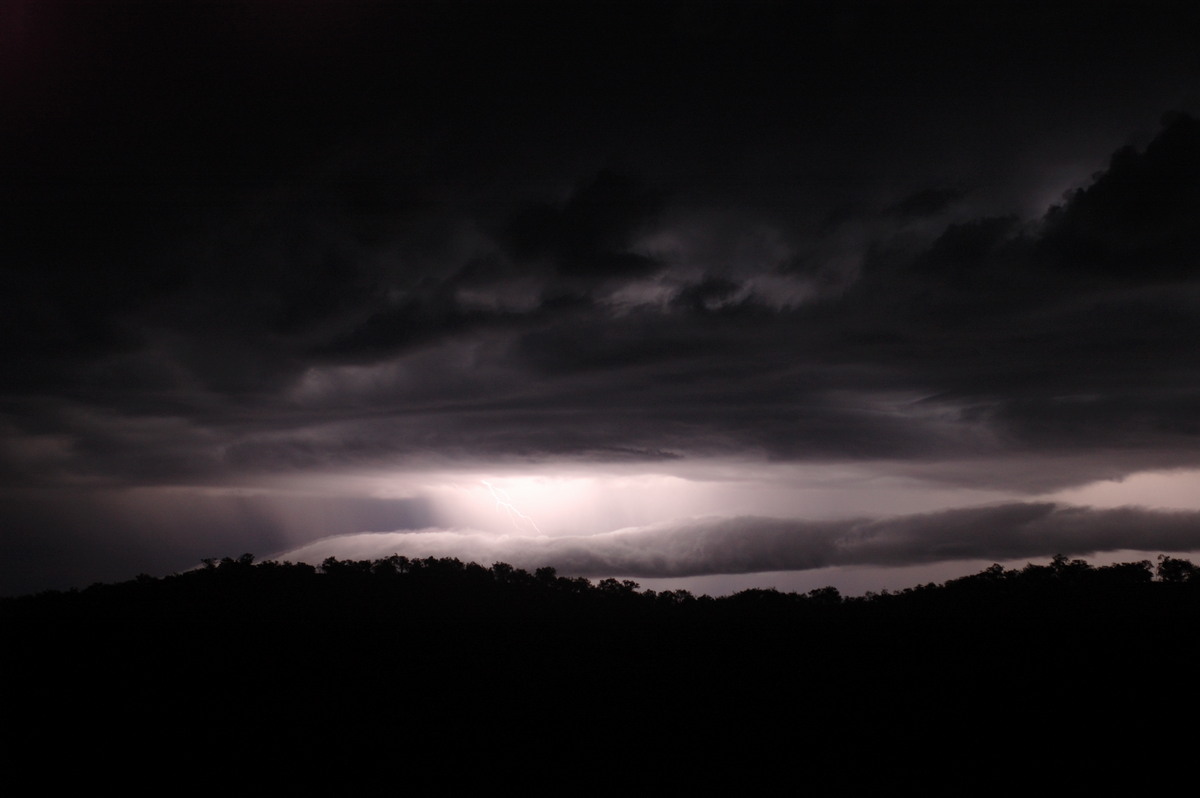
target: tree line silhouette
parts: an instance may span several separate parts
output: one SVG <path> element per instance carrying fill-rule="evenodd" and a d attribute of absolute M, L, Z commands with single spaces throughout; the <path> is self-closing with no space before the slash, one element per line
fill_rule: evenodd
<path fill-rule="evenodd" d="M 1018 569 L 991 568 L 942 583 L 847 597 L 831 586 L 799 594 L 756 588 L 717 598 L 681 590 L 647 591 L 631 580 L 564 577 L 549 567 L 528 571 L 500 562 L 488 567 L 447 558 L 257 562 L 248 555 L 205 560 L 199 568 L 173 575 L 0 600 L 6 710 L 5 755 L 62 742 L 97 724 L 124 731 L 112 738 L 85 734 L 86 744 L 111 753 L 129 746 L 180 766 L 252 769 L 273 758 L 297 762 L 316 756 L 333 768 L 402 755 L 405 762 L 441 762 L 465 755 L 497 766 L 548 758 L 594 770 L 598 757 L 676 785 L 711 770 L 744 769 L 742 779 L 783 765 L 815 783 L 927 785 L 955 773 L 1011 767 L 1014 750 L 1055 750 L 1066 737 L 1099 749 L 1121 739 L 1121 756 L 1162 755 L 1182 739 L 1168 733 L 1179 717 L 1195 717 L 1200 609 L 1200 567 L 1174 556 L 1098 567 L 1062 556 Z"/>
<path fill-rule="evenodd" d="M 170 618 L 176 620 L 216 620 L 231 612 L 243 619 L 313 621 L 337 617 L 343 620 L 385 620 L 399 624 L 453 618 L 462 620 L 545 619 L 596 620 L 608 615 L 646 620 L 696 618 L 737 620 L 889 617 L 919 611 L 934 616 L 990 614 L 1065 613 L 1076 611 L 1089 618 L 1098 612 L 1129 614 L 1155 609 L 1189 613 L 1200 586 L 1200 567 L 1185 559 L 1160 554 L 1156 565 L 1148 560 L 1096 566 L 1058 554 L 1046 565 L 1030 563 L 1020 569 L 1006 569 L 996 563 L 978 573 L 938 583 L 844 597 L 836 587 L 817 588 L 804 593 L 782 592 L 772 588 L 750 588 L 724 597 L 696 596 L 686 590 L 643 590 L 636 581 L 559 576 L 552 566 L 528 571 L 500 561 L 488 567 L 451 558 L 410 558 L 397 555 L 374 560 L 341 560 L 329 557 L 319 565 L 261 560 L 248 553 L 236 558 L 204 559 L 200 568 L 159 578 L 143 574 L 127 582 L 0 599 L 0 617 L 10 624 L 55 618 Z"/>

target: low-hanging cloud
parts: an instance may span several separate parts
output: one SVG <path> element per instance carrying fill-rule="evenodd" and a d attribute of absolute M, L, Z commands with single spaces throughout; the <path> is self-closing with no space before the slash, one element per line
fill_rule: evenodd
<path fill-rule="evenodd" d="M 1073 556 L 1113 550 L 1186 551 L 1200 548 L 1200 512 L 1153 510 L 1135 507 L 1096 509 L 1053 503 L 1030 502 L 964 508 L 879 519 L 848 519 L 821 521 L 754 516 L 687 518 L 589 536 L 541 537 L 429 529 L 416 532 L 367 533 L 326 538 L 279 555 L 279 559 L 318 562 L 330 556 L 342 559 L 370 559 L 397 554 L 412 557 L 454 557 L 483 564 L 501 561 L 525 568 L 551 566 L 564 573 L 585 576 L 627 575 L 645 577 L 672 577 L 776 571 L 802 571 L 834 566 L 875 566 L 894 567 L 967 559 L 1002 560 L 1063 554 Z"/>

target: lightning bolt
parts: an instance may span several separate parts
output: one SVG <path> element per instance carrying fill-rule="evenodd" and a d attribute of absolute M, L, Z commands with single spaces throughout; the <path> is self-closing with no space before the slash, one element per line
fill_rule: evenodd
<path fill-rule="evenodd" d="M 515 507 L 507 491 L 496 487 L 486 480 L 481 480 L 482 484 L 487 486 L 498 507 L 504 509 L 508 514 L 515 528 L 521 529 L 518 519 L 525 522 L 530 526 L 540 535 L 541 531 L 534 520 Z"/>

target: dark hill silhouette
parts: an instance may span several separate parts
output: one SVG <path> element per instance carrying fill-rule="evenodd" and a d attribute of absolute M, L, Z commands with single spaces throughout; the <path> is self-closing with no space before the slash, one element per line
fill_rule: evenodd
<path fill-rule="evenodd" d="M 7 706 L 5 750 L 13 765 L 48 750 L 139 756 L 177 769 L 221 767 L 231 773 L 318 762 L 325 771 L 405 761 L 408 787 L 427 789 L 458 773 L 443 767 L 563 767 L 606 784 L 636 777 L 647 790 L 724 778 L 791 777 L 831 789 L 950 785 L 957 778 L 1001 778 L 1032 757 L 1061 757 L 1065 742 L 1096 766 L 1146 761 L 1182 746 L 1174 721 L 1195 714 L 1200 568 L 1174 557 L 1100 567 L 1062 557 L 1015 571 L 993 567 L 946 583 L 850 598 L 829 587 L 801 594 L 751 589 L 723 598 L 644 590 L 631 581 L 571 579 L 545 567 L 532 573 L 498 562 L 489 568 L 452 559 L 326 560 L 321 566 L 263 561 L 244 554 L 178 575 L 0 600 Z"/>

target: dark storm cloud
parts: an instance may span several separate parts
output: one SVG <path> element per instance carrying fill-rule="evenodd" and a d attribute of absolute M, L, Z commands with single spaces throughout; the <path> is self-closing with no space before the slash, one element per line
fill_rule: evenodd
<path fill-rule="evenodd" d="M 1194 445 L 1197 395 L 1197 287 L 1182 269 L 1194 235 L 1191 225 L 1164 226 L 1153 214 L 1131 214 L 1124 225 L 1133 262 L 1175 252 L 1171 283 L 1158 271 L 1135 288 L 1112 289 L 1110 265 L 1064 260 L 1085 234 L 1068 225 L 1100 195 L 1106 204 L 1145 203 L 1148 186 L 1140 177 L 1109 185 L 1113 173 L 1152 174 L 1163 198 L 1178 207 L 1188 195 L 1164 178 L 1176 160 L 1184 177 L 1200 142 L 1194 119 L 1179 115 L 1141 152 L 1129 153 L 1042 221 L 1024 223 L 1012 216 L 954 222 L 925 244 L 877 242 L 853 282 L 828 295 L 784 270 L 694 274 L 689 263 L 670 253 L 659 256 L 660 276 L 624 274 L 633 305 L 618 304 L 616 288 L 591 285 L 573 299 L 549 297 L 561 275 L 540 269 L 536 251 L 508 250 L 482 232 L 455 238 L 464 225 L 442 225 L 446 238 L 425 251 L 403 236 L 375 249 L 341 232 L 326 234 L 327 261 L 299 251 L 260 250 L 253 264 L 240 252 L 195 278 L 196 288 L 133 310 L 121 305 L 109 314 L 140 335 L 140 342 L 78 358 L 55 373 L 72 388 L 54 401 L 76 409 L 63 418 L 104 418 L 84 431 L 78 423 L 61 431 L 77 436 L 72 455 L 82 461 L 122 449 L 121 418 L 137 430 L 179 428 L 158 443 L 167 451 L 189 438 L 208 438 L 213 454 L 191 462 L 247 466 L 260 429 L 279 446 L 328 446 L 331 458 L 365 440 L 363 459 L 443 451 L 552 456 L 623 448 L 708 453 L 758 452 L 774 458 L 938 458 L 1130 448 L 1145 452 L 1148 467 Z M 637 192 L 619 180 L 599 192 L 606 199 L 552 207 L 572 221 L 545 227 L 553 258 L 589 252 L 602 260 L 632 243 L 647 214 Z M 323 375 L 322 402 L 296 413 L 296 393 L 312 375 Z M 338 424 L 347 438 L 330 442 L 308 430 Z M 799 299 L 780 302 L 778 285 L 798 285 Z M 418 376 L 412 370 L 426 354 L 441 365 Z M 370 380 L 336 370 L 345 364 L 374 371 Z M 572 197 L 585 195 L 612 176 L 583 184 Z M 142 376 L 141 381 L 106 377 L 116 369 Z M 1188 206 L 1171 218 L 1192 219 L 1200 209 Z M 139 473 L 116 458 L 115 475 Z M 115 427 L 97 444 L 98 424 Z M 154 406 L 162 423 L 143 416 Z M 776 274 L 784 283 L 755 282 Z"/>
<path fill-rule="evenodd" d="M 747 3 L 74 3 L 45 0 L 0 17 L 14 34 L 0 51 L 0 213 L 0 468 L 12 485 L 234 483 L 278 470 L 294 473 L 418 463 L 725 455 L 773 460 L 876 460 L 926 479 L 1043 487 L 1153 467 L 1196 465 L 1200 360 L 1198 122 L 1179 113 L 1152 127 L 1165 109 L 1194 107 L 1200 56 L 1189 36 L 1198 12 L 1185 6 L 1079 8 L 1052 2 L 1014 14 L 1009 4 Z"/>
<path fill-rule="evenodd" d="M 702 313 L 727 306 L 738 294 L 741 287 L 738 283 L 720 276 L 708 276 L 700 281 L 684 286 L 672 299 L 678 306 Z"/>
<path fill-rule="evenodd" d="M 889 208 L 888 211 L 902 217 L 918 217 L 933 216 L 946 210 L 964 197 L 966 192 L 956 188 L 941 187 L 923 189 L 907 196 Z M 839 214 L 834 214 L 830 219 L 836 219 Z"/>
<path fill-rule="evenodd" d="M 506 314 L 461 308 L 452 297 L 435 291 L 428 295 L 415 297 L 381 310 L 369 317 L 356 327 L 314 350 L 313 355 L 343 362 L 376 362 L 439 338 L 501 322 Z"/>
<path fill-rule="evenodd" d="M 1099 174 L 1094 183 L 1071 194 L 1066 203 L 1049 214 L 1042 245 L 1059 268 L 1095 278 L 1112 278 L 1125 284 L 1194 279 L 1200 271 L 1197 255 L 1200 250 L 1200 163 L 1200 121 L 1184 114 L 1171 114 L 1165 119 L 1162 132 L 1142 151 L 1127 146 L 1114 154 L 1106 170 Z"/>
<path fill-rule="evenodd" d="M 593 576 L 617 574 L 644 577 L 677 577 L 709 574 L 809 570 L 834 566 L 902 566 L 959 560 L 1040 558 L 1060 554 L 1072 556 L 1127 549 L 1168 552 L 1190 551 L 1200 547 L 1200 514 L 1193 512 L 1160 512 L 1137 508 L 1100 510 L 1045 503 L 1018 503 L 889 518 L 824 521 L 755 517 L 685 519 L 584 537 L 557 538 L 506 536 L 437 531 L 362 534 L 321 540 L 280 556 L 315 563 L 330 555 L 345 558 L 376 558 L 398 553 L 408 556 L 452 556 L 482 563 L 501 561 L 527 568 L 549 565 L 567 574 Z"/>
<path fill-rule="evenodd" d="M 632 250 L 634 236 L 647 230 L 661 211 L 663 200 L 656 192 L 637 185 L 628 178 L 610 171 L 602 171 L 594 179 L 579 187 L 561 205 L 537 204 L 521 210 L 508 226 L 507 237 L 513 256 L 519 260 L 549 258 L 560 275 L 599 280 L 643 275 L 659 266 L 655 259 Z"/>

